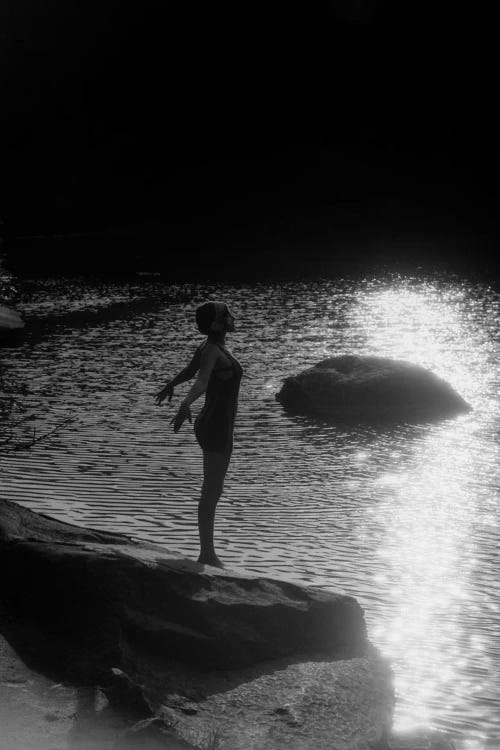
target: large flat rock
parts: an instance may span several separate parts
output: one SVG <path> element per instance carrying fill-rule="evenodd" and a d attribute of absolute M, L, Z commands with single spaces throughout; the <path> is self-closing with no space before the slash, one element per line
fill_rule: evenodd
<path fill-rule="evenodd" d="M 28 665 L 55 679 L 102 686 L 114 706 L 124 704 L 157 717 L 154 724 L 139 728 L 125 743 L 161 742 L 175 733 L 179 740 L 206 747 L 215 734 L 231 750 L 325 749 L 366 750 L 376 746 L 389 730 L 393 696 L 389 669 L 368 641 L 362 609 L 353 597 L 281 580 L 203 566 L 174 554 L 161 546 L 134 541 L 130 538 L 65 524 L 7 501 L 0 501 L 0 564 L 4 572 L 0 602 L 0 629 Z"/>
<path fill-rule="evenodd" d="M 276 397 L 289 412 L 317 416 L 332 421 L 344 421 L 360 423 L 396 423 L 401 422 L 416 423 L 456 416 L 470 411 L 470 406 L 448 383 L 420 365 L 382 357 L 345 355 L 322 360 L 314 366 L 285 379 L 282 387 Z"/>
<path fill-rule="evenodd" d="M 362 611 L 356 599 L 343 593 L 331 593 L 316 587 L 305 587 L 285 581 L 204 566 L 181 557 L 158 545 L 135 542 L 124 536 L 82 529 L 41 516 L 13 503 L 0 501 L 0 564 L 6 573 L 3 579 L 3 600 L 18 617 L 42 627 L 59 651 L 65 654 L 69 666 L 78 671 L 78 653 L 84 654 L 90 671 L 95 654 L 99 665 L 117 662 L 122 637 L 148 643 L 158 652 L 210 669 L 243 667 L 259 661 L 300 653 L 309 654 L 320 652 L 332 656 L 362 656 L 367 645 L 366 629 Z"/>

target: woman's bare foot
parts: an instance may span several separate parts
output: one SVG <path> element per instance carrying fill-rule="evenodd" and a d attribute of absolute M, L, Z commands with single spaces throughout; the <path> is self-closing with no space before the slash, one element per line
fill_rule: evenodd
<path fill-rule="evenodd" d="M 215 567 L 223 569 L 224 565 L 216 555 L 200 555 L 198 559 L 198 563 L 205 565 L 209 565 Z"/>

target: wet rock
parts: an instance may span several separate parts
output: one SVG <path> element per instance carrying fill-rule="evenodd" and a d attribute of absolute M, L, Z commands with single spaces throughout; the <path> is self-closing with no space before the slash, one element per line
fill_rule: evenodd
<path fill-rule="evenodd" d="M 470 411 L 470 407 L 460 395 L 445 381 L 421 366 L 403 361 L 379 357 L 349 355 L 335 357 L 324 360 L 294 376 L 286 378 L 276 398 L 290 412 L 317 416 L 333 421 L 353 421 L 358 423 L 399 422 L 417 423 L 454 416 Z"/>
<path fill-rule="evenodd" d="M 284 750 L 372 750 L 376 747 L 382 747 L 391 724 L 394 699 L 391 674 L 388 664 L 371 648 L 365 656 L 351 659 L 330 661 L 319 658 L 303 661 L 288 659 L 274 660 L 243 669 L 207 673 L 185 665 L 159 661 L 134 652 L 129 663 L 131 678 L 148 686 L 147 696 L 153 712 L 161 715 L 174 679 L 184 691 L 202 696 L 196 701 L 196 713 L 186 714 L 181 706 L 169 708 L 169 721 L 178 736 L 194 746 L 206 747 L 213 733 L 217 732 L 218 746 L 235 750 Z"/>

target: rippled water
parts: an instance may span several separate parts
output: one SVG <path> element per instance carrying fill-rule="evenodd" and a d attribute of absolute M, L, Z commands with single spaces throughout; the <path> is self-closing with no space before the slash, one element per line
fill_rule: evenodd
<path fill-rule="evenodd" d="M 176 405 L 156 407 L 152 396 L 166 380 L 180 369 L 200 339 L 193 326 L 193 308 L 205 298 L 227 299 L 237 318 L 238 329 L 228 343 L 245 368 L 233 459 L 217 516 L 217 551 L 228 564 L 354 594 L 364 608 L 371 638 L 393 660 L 398 700 L 396 726 L 402 729 L 422 724 L 453 733 L 462 749 L 500 746 L 500 692 L 499 471 L 500 297 L 489 287 L 450 277 L 418 278 L 398 277 L 239 286 L 140 286 L 37 283 L 19 307 L 29 316 L 60 314 L 149 295 L 156 303 L 132 317 L 72 326 L 70 316 L 25 347 L 2 354 L 5 376 L 28 389 L 17 410 L 17 419 L 34 414 L 35 418 L 18 426 L 19 437 L 36 425 L 38 436 L 71 414 L 75 420 L 28 451 L 7 453 L 2 459 L 2 496 L 81 524 L 130 533 L 194 557 L 197 553 L 196 505 L 201 479 L 200 453 L 189 425 L 175 436 L 168 424 Z M 341 353 L 377 354 L 420 362 L 451 382 L 473 407 L 471 414 L 437 424 L 380 429 L 338 427 L 286 414 L 273 397 L 284 377 L 328 356 Z"/>

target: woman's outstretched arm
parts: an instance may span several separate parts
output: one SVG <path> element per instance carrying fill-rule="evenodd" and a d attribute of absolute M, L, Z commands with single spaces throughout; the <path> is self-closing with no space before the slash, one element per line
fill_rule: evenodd
<path fill-rule="evenodd" d="M 219 354 L 215 346 L 210 345 L 205 347 L 201 355 L 198 377 L 185 398 L 181 404 L 177 413 L 171 421 L 174 426 L 174 432 L 178 432 L 183 423 L 187 419 L 192 422 L 190 405 L 207 390 L 209 380 Z"/>
<path fill-rule="evenodd" d="M 200 366 L 201 354 L 200 347 L 198 347 L 189 364 L 178 373 L 175 377 L 171 379 L 155 397 L 157 405 L 160 405 L 167 396 L 169 401 L 171 401 L 174 391 L 174 387 L 193 378 L 198 371 Z"/>

